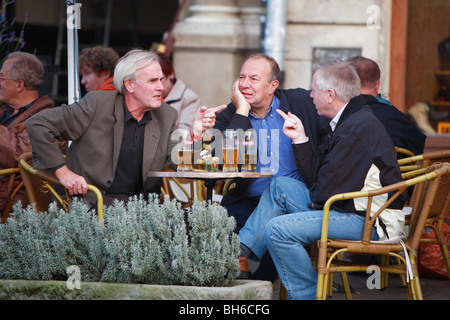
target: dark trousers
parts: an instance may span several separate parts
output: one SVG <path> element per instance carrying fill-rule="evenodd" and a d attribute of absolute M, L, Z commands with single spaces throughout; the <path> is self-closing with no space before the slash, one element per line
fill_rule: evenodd
<path fill-rule="evenodd" d="M 244 197 L 244 198 L 232 204 L 224 206 L 228 210 L 228 215 L 234 217 L 236 221 L 236 227 L 235 232 L 238 233 L 254 210 L 258 204 L 260 197 Z M 259 266 L 251 278 L 255 280 L 264 280 L 274 282 L 277 277 L 277 271 L 268 251 L 267 251 L 261 260 Z"/>

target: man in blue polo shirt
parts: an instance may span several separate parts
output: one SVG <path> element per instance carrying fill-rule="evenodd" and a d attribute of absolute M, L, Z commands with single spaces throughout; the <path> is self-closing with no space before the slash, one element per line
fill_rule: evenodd
<path fill-rule="evenodd" d="M 217 115 L 214 128 L 222 131 L 229 129 L 256 130 L 258 134 L 258 147 L 265 146 L 264 151 L 265 161 L 258 157 L 257 171 L 271 171 L 274 177 L 285 176 L 303 181 L 297 167 L 292 147 L 292 141 L 283 134 L 282 130 L 284 121 L 276 111 L 278 109 L 295 114 L 302 120 L 311 140 L 315 144 L 319 136 L 319 117 L 307 90 L 301 88 L 286 90 L 278 89 L 281 75 L 279 66 L 274 59 L 264 54 L 256 54 L 249 57 L 242 66 L 239 76 L 232 89 L 236 93 L 238 89 L 243 95 L 233 94 L 231 101 L 227 108 Z M 229 215 L 234 217 L 237 223 L 236 232 L 241 229 L 259 202 L 260 196 L 271 180 L 269 177 L 259 179 L 237 179 L 235 188 L 231 188 L 221 203 L 227 210 Z M 276 279 L 277 273 L 268 254 L 261 261 L 260 266 L 252 278 L 272 281 Z M 234 100 L 240 98 L 244 98 L 248 103 L 239 104 Z M 235 105 L 246 106 L 237 109 Z M 258 150 L 260 156 L 262 150 Z"/>

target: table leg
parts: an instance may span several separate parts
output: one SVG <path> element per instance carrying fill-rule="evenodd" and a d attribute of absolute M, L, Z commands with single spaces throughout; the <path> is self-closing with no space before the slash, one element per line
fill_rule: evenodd
<path fill-rule="evenodd" d="M 212 202 L 213 187 L 215 186 L 216 180 L 214 179 L 205 179 L 205 185 L 207 193 L 207 200 L 211 200 Z"/>

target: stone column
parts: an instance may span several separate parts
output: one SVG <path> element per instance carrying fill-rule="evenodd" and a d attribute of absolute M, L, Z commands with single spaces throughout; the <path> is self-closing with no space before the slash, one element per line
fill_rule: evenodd
<path fill-rule="evenodd" d="M 244 58 L 248 55 L 249 50 L 258 51 L 258 42 L 255 29 L 256 19 L 256 12 L 246 4 L 256 1 L 232 0 L 196 0 L 189 9 L 192 15 L 177 23 L 174 30 L 174 35 L 176 39 L 173 55 L 174 68 L 177 75 L 182 80 L 194 91 L 199 95 L 203 104 L 210 107 L 229 103 L 232 85 L 237 76 Z M 240 19 L 245 16 L 245 23 Z M 253 35 L 248 37 L 247 33 Z"/>

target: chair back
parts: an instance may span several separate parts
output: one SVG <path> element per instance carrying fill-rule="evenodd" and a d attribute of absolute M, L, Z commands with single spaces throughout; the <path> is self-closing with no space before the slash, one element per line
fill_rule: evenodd
<path fill-rule="evenodd" d="M 2 224 L 6 222 L 10 214 L 11 208 L 14 201 L 16 195 L 23 186 L 23 182 L 21 180 L 18 184 L 14 182 L 16 181 L 16 177 L 19 173 L 19 168 L 7 168 L 5 169 L 0 169 L 0 176 L 9 175 L 9 180 L 7 190 L 8 191 L 4 190 L 3 191 L 9 192 L 9 197 L 7 201 L 6 205 L 2 213 L 1 220 Z M 17 184 L 16 186 L 14 187 L 15 184 Z"/>
<path fill-rule="evenodd" d="M 408 242 L 413 249 L 417 249 L 428 219 L 444 215 L 448 212 L 450 204 L 449 196 L 450 190 L 450 163 L 446 162 L 447 163 L 435 163 L 428 167 L 426 175 L 430 174 L 434 174 L 435 178 L 426 181 L 420 184 L 415 187 L 411 203 L 412 211 L 410 221 L 410 228 L 408 238 Z"/>
<path fill-rule="evenodd" d="M 416 155 L 411 151 L 405 148 L 403 148 L 395 146 L 395 151 L 398 156 L 401 155 L 403 159 L 405 157 L 411 157 Z"/>
<path fill-rule="evenodd" d="M 163 195 L 168 195 L 171 200 L 175 199 L 180 202 L 183 208 L 191 208 L 195 198 L 201 201 L 206 200 L 206 188 L 204 184 L 201 180 L 197 180 L 181 178 L 171 178 L 163 177 L 162 182 L 161 191 Z M 166 165 L 163 171 L 173 171 L 170 167 Z"/>
<path fill-rule="evenodd" d="M 49 188 L 49 183 L 54 184 L 57 179 L 56 177 L 46 173 L 48 176 L 48 178 L 44 180 L 39 176 L 27 169 L 32 169 L 32 157 L 30 152 L 22 154 L 19 158 L 19 168 L 20 172 L 30 204 L 35 204 L 37 212 L 44 212 L 48 211 L 48 207 L 53 201 L 51 192 Z"/>
<path fill-rule="evenodd" d="M 37 170 L 32 167 L 32 152 L 23 153 L 19 158 L 19 168 L 30 203 L 35 203 L 37 212 L 47 212 L 50 204 L 54 201 L 58 201 L 66 212 L 71 198 L 66 188 L 63 187 L 55 175 L 46 172 L 42 170 Z M 103 197 L 99 189 L 94 186 L 88 184 L 88 190 L 95 193 L 97 200 L 97 212 L 99 220 L 103 220 Z"/>
<path fill-rule="evenodd" d="M 450 177 L 447 176 L 442 179 L 440 187 L 437 191 L 435 204 L 431 210 L 430 218 L 435 217 L 439 217 L 442 219 L 450 215 L 450 202 L 449 191 Z M 410 158 L 408 161 L 415 161 L 420 162 L 417 166 L 417 171 L 422 173 L 429 172 L 429 169 L 433 164 L 443 162 L 450 162 L 450 150 L 443 150 L 441 151 L 431 152 L 422 154 L 422 155 Z M 410 203 L 414 202 L 416 197 L 422 192 L 421 189 L 425 186 L 421 185 L 414 188 L 420 189 L 413 193 L 411 197 Z M 406 176 L 413 173 L 415 171 L 411 171 L 403 174 Z"/>

